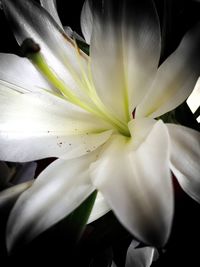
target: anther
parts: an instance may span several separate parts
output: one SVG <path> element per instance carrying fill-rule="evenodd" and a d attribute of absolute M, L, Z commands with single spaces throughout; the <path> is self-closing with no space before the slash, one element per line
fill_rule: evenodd
<path fill-rule="evenodd" d="M 40 48 L 39 44 L 36 43 L 33 39 L 29 38 L 28 38 L 24 40 L 21 46 L 20 53 L 21 56 L 24 57 L 28 57 L 33 54 L 35 54 L 39 52 L 40 52 Z"/>

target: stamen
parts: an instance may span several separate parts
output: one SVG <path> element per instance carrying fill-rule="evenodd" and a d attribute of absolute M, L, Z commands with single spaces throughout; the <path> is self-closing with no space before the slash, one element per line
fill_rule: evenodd
<path fill-rule="evenodd" d="M 29 59 L 35 65 L 48 81 L 54 85 L 68 101 L 99 117 L 107 122 L 117 129 L 117 131 L 123 134 L 123 135 L 130 136 L 130 132 L 126 123 L 120 120 L 113 115 L 102 102 L 97 93 L 94 85 L 92 80 L 90 76 L 86 74 L 81 62 L 80 57 L 78 61 L 79 61 L 81 72 L 83 79 L 82 83 L 78 78 L 80 86 L 90 98 L 94 104 L 93 108 L 88 104 L 83 101 L 75 94 L 72 91 L 68 86 L 68 85 L 64 83 L 48 65 L 40 50 L 40 46 L 33 41 L 35 40 L 30 39 L 26 39 L 23 43 L 21 47 L 21 54 Z M 76 46 L 77 56 L 80 56 Z M 77 78 L 76 75 L 72 77 Z M 72 75 L 72 69 L 71 72 Z"/>

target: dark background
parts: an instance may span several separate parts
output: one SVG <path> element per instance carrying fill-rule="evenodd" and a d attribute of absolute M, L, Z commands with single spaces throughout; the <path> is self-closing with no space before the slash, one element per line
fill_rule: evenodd
<path fill-rule="evenodd" d="M 0 259 L 0 266 L 13 266 L 17 264 L 28 266 L 27 260 L 34 264 L 46 264 L 51 261 L 57 262 L 56 266 L 82 266 L 107 267 L 110 259 L 114 256 L 115 260 L 119 267 L 123 267 L 126 249 L 131 240 L 131 236 L 126 231 L 117 221 L 110 212 L 108 215 L 87 227 L 80 245 L 74 248 L 73 243 L 73 238 L 63 234 L 63 226 L 62 222 L 45 233 L 29 245 L 9 257 L 3 253 Z M 185 194 L 174 179 L 175 197 L 175 213 L 172 231 L 169 241 L 164 249 L 160 251 L 160 258 L 151 266 L 156 267 L 169 267 L 173 266 L 178 267 L 200 267 L 200 205 Z M 163 31 L 163 49 L 161 62 L 176 48 L 185 32 L 193 26 L 200 18 L 200 3 L 190 0 L 157 0 L 156 2 Z M 64 25 L 68 25 L 79 34 L 81 34 L 79 20 L 81 8 L 84 1 L 67 1 L 57 0 L 58 8 L 61 20 Z M 18 53 L 19 49 L 5 18 L 2 10 L 0 13 L 0 27 L 1 31 L 0 52 L 9 53 Z M 199 125 L 185 103 L 176 109 L 176 117 L 179 121 L 182 124 L 199 130 Z M 39 161 L 41 168 L 47 163 L 43 161 Z"/>

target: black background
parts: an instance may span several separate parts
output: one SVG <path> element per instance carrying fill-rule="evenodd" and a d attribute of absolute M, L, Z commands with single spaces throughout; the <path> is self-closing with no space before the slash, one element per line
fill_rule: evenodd
<path fill-rule="evenodd" d="M 29 266 L 30 262 L 34 264 L 46 264 L 52 261 L 57 262 L 56 266 L 94 266 L 107 267 L 109 259 L 114 255 L 118 267 L 123 266 L 125 251 L 131 239 L 130 235 L 121 227 L 112 214 L 109 214 L 87 228 L 81 245 L 75 249 L 72 249 L 73 243 L 69 238 L 66 242 L 66 236 L 63 236 L 63 225 L 61 223 L 40 237 L 30 245 L 18 251 L 12 256 L 8 257 L 3 253 L 0 259 L 0 266 L 13 266 L 17 264 Z M 181 267 L 185 266 L 190 267 L 200 267 L 200 206 L 183 192 L 174 179 L 175 197 L 175 213 L 171 236 L 165 248 L 160 251 L 160 256 L 157 262 L 153 263 L 152 267 Z M 185 32 L 197 21 L 200 19 L 200 7 L 198 3 L 191 0 L 183 1 L 179 0 L 175 1 L 169 0 L 157 0 L 156 2 L 163 27 L 165 27 L 165 48 L 162 55 L 162 61 L 176 48 Z M 79 19 L 83 1 L 67 1 L 57 0 L 58 8 L 61 20 L 64 25 L 68 25 L 77 32 L 81 34 Z M 0 13 L 0 26 L 1 32 L 0 51 L 6 53 L 18 53 L 19 49 L 5 18 L 2 11 Z M 183 105 L 177 109 L 176 114 L 182 124 L 198 129 L 199 127 L 186 105 Z M 165 23 L 163 23 L 163 14 L 167 15 Z M 46 164 L 44 162 L 39 163 Z"/>

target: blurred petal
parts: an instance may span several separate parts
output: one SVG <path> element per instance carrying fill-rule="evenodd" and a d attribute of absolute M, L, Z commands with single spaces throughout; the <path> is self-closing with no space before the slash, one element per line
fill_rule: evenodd
<path fill-rule="evenodd" d="M 52 87 L 44 78 L 29 61 L 28 59 L 19 57 L 15 55 L 11 54 L 6 54 L 0 53 L 0 81 L 8 83 L 18 86 L 18 91 L 23 92 L 35 91 L 43 89 L 51 91 L 54 89 Z"/>
<path fill-rule="evenodd" d="M 135 248 L 135 245 L 131 243 L 129 247 L 127 252 L 126 263 L 125 267 L 150 267 L 154 259 L 155 250 L 156 250 L 155 248 L 151 247 L 149 247 Z"/>
<path fill-rule="evenodd" d="M 93 208 L 87 223 L 89 224 L 90 223 L 98 219 L 104 215 L 111 210 L 110 207 L 109 207 L 104 199 L 103 195 L 99 192 L 98 192 Z"/>
<path fill-rule="evenodd" d="M 88 156 L 73 160 L 56 160 L 45 169 L 39 176 L 31 188 L 21 195 L 10 214 L 7 230 L 7 245 L 9 252 L 16 244 L 27 242 L 31 240 L 47 229 L 52 226 L 65 217 L 81 204 L 94 190 L 94 188 L 89 179 L 89 174 L 88 172 L 90 163 L 95 159 L 97 155 L 91 152 Z"/>
<path fill-rule="evenodd" d="M 171 169 L 178 181 L 180 185 L 187 194 L 195 200 L 200 203 L 200 163 L 199 165 L 200 159 L 200 133 L 192 129 L 187 128 L 183 126 L 174 125 L 172 124 L 167 124 L 168 130 L 170 136 L 171 146 L 170 152 L 171 162 Z"/>
<path fill-rule="evenodd" d="M 72 28 L 68 26 L 64 26 L 65 33 L 71 38 L 77 40 L 81 41 L 81 42 L 85 43 L 85 40 L 82 38 L 84 37 L 82 37 L 76 32 L 71 29 Z"/>
<path fill-rule="evenodd" d="M 81 14 L 81 29 L 84 37 L 87 43 L 90 44 L 91 37 L 93 25 L 93 17 L 91 8 L 88 0 L 86 0 L 84 3 Z"/>
<path fill-rule="evenodd" d="M 111 267 L 117 267 L 115 263 L 113 261 Z"/>
<path fill-rule="evenodd" d="M 9 89 L 9 88 L 0 86 L 0 159 L 9 161 L 22 162 L 30 161 L 47 157 L 60 157 L 69 158 L 78 157 L 94 150 L 105 142 L 111 136 L 111 131 L 106 131 L 106 124 L 92 115 L 65 101 L 48 93 L 44 94 L 21 94 Z"/>
<path fill-rule="evenodd" d="M 90 50 L 91 60 L 91 65 L 94 82 L 97 92 L 105 104 L 118 116 L 122 119 L 128 121 L 130 120 L 131 114 L 135 107 L 141 100 L 149 87 L 156 73 L 158 65 L 160 53 L 160 33 L 157 15 L 152 2 L 147 0 L 139 1 L 121 1 L 119 5 L 117 1 L 111 1 L 103 1 L 102 13 L 98 12 L 94 13 L 94 19 Z M 112 100 L 114 95 L 115 101 Z"/>
<path fill-rule="evenodd" d="M 56 0 L 40 0 L 41 5 L 45 8 L 54 19 L 58 25 L 62 28 L 63 28 L 62 25 L 62 24 L 58 15 L 57 9 Z"/>
<path fill-rule="evenodd" d="M 170 171 L 169 166 L 169 153 L 168 134 L 165 126 L 161 121 L 157 121 L 153 126 L 150 132 L 145 139 L 135 151 L 134 148 L 134 143 L 131 142 L 131 139 L 121 136 L 114 136 L 105 144 L 105 148 L 97 161 L 91 165 L 91 172 L 92 180 L 97 189 L 102 193 L 107 203 L 112 209 L 119 220 L 134 236 L 146 243 L 161 246 L 167 241 L 171 228 L 173 212 L 173 191 Z M 131 138 L 137 138 L 137 135 Z M 145 128 L 145 124 L 142 126 Z"/>
<path fill-rule="evenodd" d="M 183 102 L 189 96 L 192 91 L 199 76 L 200 72 L 199 48 L 200 44 L 200 25 L 197 25 L 194 29 L 190 30 L 183 39 L 180 45 L 176 51 L 170 56 L 167 59 L 159 68 L 154 82 L 152 86 L 141 103 L 137 108 L 136 116 L 148 116 L 154 118 L 159 116 L 175 108 Z"/>
<path fill-rule="evenodd" d="M 18 185 L 12 186 L 11 187 L 0 192 L 0 209 L 7 209 L 11 208 L 21 193 L 28 189 L 33 183 L 33 180 L 26 182 Z"/>
<path fill-rule="evenodd" d="M 35 172 L 37 167 L 37 163 L 35 162 L 28 162 L 26 163 L 20 164 L 16 171 L 16 173 L 12 179 L 11 183 L 14 184 L 18 184 L 26 182 L 31 180 L 34 179 L 35 175 Z"/>

